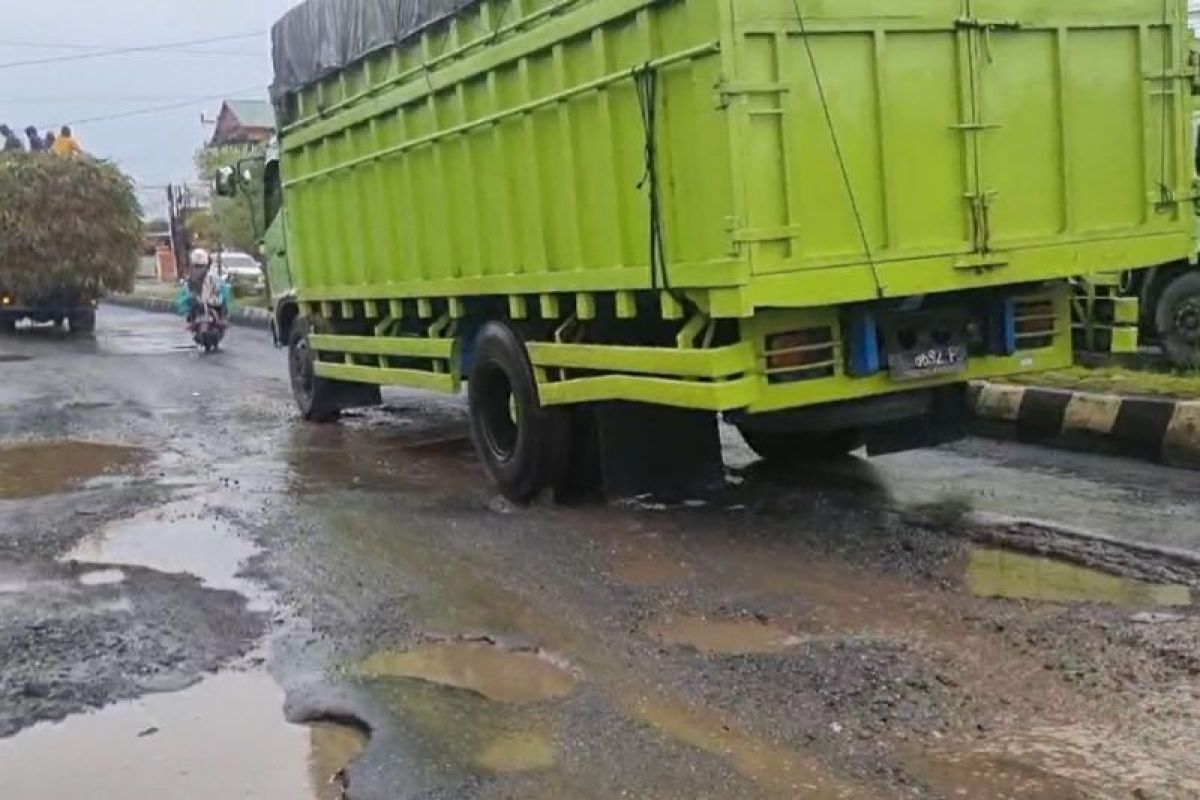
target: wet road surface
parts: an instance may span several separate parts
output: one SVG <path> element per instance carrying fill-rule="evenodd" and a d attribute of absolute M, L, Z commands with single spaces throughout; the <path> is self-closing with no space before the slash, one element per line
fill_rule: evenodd
<path fill-rule="evenodd" d="M 644 503 L 514 509 L 493 496 L 470 451 L 461 402 L 413 393 L 390 393 L 385 406 L 322 429 L 298 424 L 290 407 L 282 357 L 259 332 L 237 329 L 220 356 L 199 357 L 174 318 L 105 307 L 95 342 L 69 341 L 39 330 L 0 343 L 0 752 L 0 797 L 27 798 L 529 798 L 1164 798 L 1200 796 L 1200 626 L 1195 613 L 1200 570 L 1187 560 L 1078 548 L 1077 543 L 985 536 L 963 520 L 965 511 L 999 512 L 1200 553 L 1200 496 L 1197 473 L 982 441 L 866 462 L 854 458 L 785 475 L 766 470 L 729 434 L 730 490 L 675 507 Z"/>

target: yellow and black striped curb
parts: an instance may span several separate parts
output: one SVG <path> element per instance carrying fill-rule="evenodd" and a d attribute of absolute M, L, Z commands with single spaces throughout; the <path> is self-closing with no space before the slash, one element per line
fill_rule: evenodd
<path fill-rule="evenodd" d="M 104 299 L 104 303 L 125 307 L 160 313 L 176 313 L 174 301 L 169 299 L 134 295 L 110 295 Z M 270 313 L 264 309 L 240 306 L 235 305 L 231 312 L 229 321 L 234 324 L 264 329 L 268 329 L 270 325 Z"/>
<path fill-rule="evenodd" d="M 971 406 L 975 419 L 974 429 L 980 435 L 1144 459 L 1179 467 L 1200 469 L 1200 402 L 1123 396 L 980 382 L 971 386 Z"/>

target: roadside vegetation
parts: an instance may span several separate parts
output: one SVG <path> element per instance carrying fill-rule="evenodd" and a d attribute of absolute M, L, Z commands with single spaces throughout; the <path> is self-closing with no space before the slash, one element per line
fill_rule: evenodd
<path fill-rule="evenodd" d="M 1134 395 L 1191 400 L 1200 400 L 1200 371 L 1175 371 L 1137 370 L 1124 367 L 1110 366 L 1095 368 L 1077 366 L 1063 370 L 1013 376 L 1007 380 L 1013 383 L 1107 394 Z"/>

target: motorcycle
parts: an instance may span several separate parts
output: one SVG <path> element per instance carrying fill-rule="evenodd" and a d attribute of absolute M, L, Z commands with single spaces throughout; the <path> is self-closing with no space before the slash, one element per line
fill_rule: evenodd
<path fill-rule="evenodd" d="M 227 329 L 227 323 L 219 306 L 205 305 L 196 310 L 196 314 L 189 324 L 195 344 L 206 353 L 212 353 L 218 351 Z"/>

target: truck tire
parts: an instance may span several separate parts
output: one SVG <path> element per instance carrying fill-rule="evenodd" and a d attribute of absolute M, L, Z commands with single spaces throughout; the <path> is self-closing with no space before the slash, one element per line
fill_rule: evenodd
<path fill-rule="evenodd" d="M 0 334 L 8 335 L 12 335 L 16 333 L 17 325 L 17 319 L 5 316 L 0 318 Z"/>
<path fill-rule="evenodd" d="M 68 318 L 69 334 L 73 336 L 89 335 L 94 333 L 96 324 L 96 313 L 94 309 L 82 309 L 71 312 Z"/>
<path fill-rule="evenodd" d="M 1156 327 L 1164 351 L 1171 363 L 1180 368 L 1193 369 L 1200 368 L 1200 270 L 1192 270 L 1175 278 L 1164 290 L 1159 298 L 1155 313 Z"/>
<path fill-rule="evenodd" d="M 335 422 L 340 414 L 338 383 L 315 375 L 315 356 L 309 343 L 309 333 L 306 324 L 293 325 L 288 345 L 289 375 L 294 398 L 303 419 L 310 422 L 325 424 Z"/>
<path fill-rule="evenodd" d="M 767 463 L 785 465 L 832 460 L 846 455 L 864 445 L 864 434 L 859 428 L 853 428 L 825 432 L 791 431 L 784 432 L 755 430 L 743 426 L 739 431 L 749 447 Z"/>
<path fill-rule="evenodd" d="M 545 408 L 540 403 L 533 369 L 523 342 L 512 328 L 502 323 L 490 322 L 481 329 L 476 340 L 468 390 L 472 437 L 477 451 L 487 471 L 504 496 L 514 503 L 527 504 L 551 483 L 556 465 L 560 462 L 566 435 L 565 416 L 558 410 Z"/>

